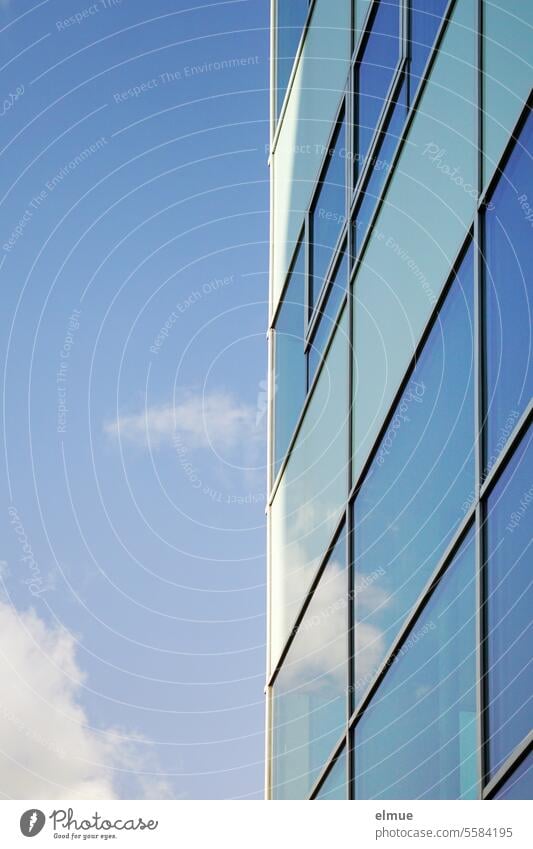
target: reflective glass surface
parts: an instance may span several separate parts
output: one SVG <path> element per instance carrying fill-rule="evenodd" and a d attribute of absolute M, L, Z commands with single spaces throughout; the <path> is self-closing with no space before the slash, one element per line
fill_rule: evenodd
<path fill-rule="evenodd" d="M 422 352 L 354 504 L 355 594 L 355 701 L 359 701 L 410 610 L 423 589 L 473 500 L 474 493 L 473 253 L 470 246 Z"/>
<path fill-rule="evenodd" d="M 347 764 L 346 751 L 344 748 L 329 773 L 325 781 L 316 797 L 317 800 L 347 800 Z"/>
<path fill-rule="evenodd" d="M 355 29 L 356 45 L 362 29 L 368 9 L 371 0 L 353 0 L 353 10 L 355 25 Z"/>
<path fill-rule="evenodd" d="M 348 356 L 347 311 L 345 306 L 322 366 L 299 431 L 272 503 L 270 517 L 271 580 L 271 652 L 273 661 L 277 660 L 318 567 L 345 508 L 348 484 Z"/>
<path fill-rule="evenodd" d="M 351 8 L 348 2 L 333 2 L 329 0 L 315 0 L 304 40 L 301 59 L 298 64 L 271 161 L 273 217 L 272 222 L 271 293 L 273 310 L 277 305 L 306 213 L 312 199 L 347 78 L 351 53 Z"/>
<path fill-rule="evenodd" d="M 477 797 L 478 787 L 477 762 L 476 665 L 476 598 L 474 535 L 472 531 L 439 583 L 355 729 L 356 799 L 471 799 Z"/>
<path fill-rule="evenodd" d="M 403 129 L 407 112 L 407 87 L 405 82 L 401 87 L 387 125 L 386 130 L 379 143 L 376 154 L 373 158 L 371 170 L 368 178 L 356 213 L 355 242 L 356 254 L 363 241 L 372 215 L 386 179 L 391 170 L 393 157 L 401 134 Z"/>
<path fill-rule="evenodd" d="M 344 120 L 338 130 L 332 146 L 328 153 L 328 161 L 311 214 L 311 258 L 312 270 L 310 284 L 310 307 L 315 305 L 321 289 L 340 233 L 346 218 L 345 171 L 346 163 L 346 147 L 345 143 L 346 129 Z"/>
<path fill-rule="evenodd" d="M 309 0 L 277 0 L 277 27 L 276 38 L 277 58 L 276 70 L 277 94 L 276 98 L 277 106 L 277 116 L 280 114 L 297 50 L 307 16 L 309 5 Z"/>
<path fill-rule="evenodd" d="M 525 757 L 493 798 L 501 800 L 533 800 L 533 753 L 531 753 Z"/>
<path fill-rule="evenodd" d="M 356 120 L 357 124 L 355 152 L 358 164 L 361 169 L 367 153 L 399 59 L 400 51 L 399 31 L 400 23 L 400 0 L 380 0 L 371 28 L 358 71 Z"/>
<path fill-rule="evenodd" d="M 487 336 L 491 343 L 487 347 L 487 417 L 485 470 L 490 470 L 518 419 L 533 395 L 533 345 L 532 324 L 533 278 L 533 117 L 530 115 L 494 192 L 485 215 L 486 275 L 485 291 Z"/>
<path fill-rule="evenodd" d="M 347 721 L 348 627 L 348 595 L 345 534 L 341 533 L 274 685 L 273 694 L 273 797 L 279 799 L 301 799 L 307 797 L 339 738 Z"/>
<path fill-rule="evenodd" d="M 528 0 L 483 0 L 483 25 L 484 31 L 482 64 L 483 70 L 483 112 L 484 186 L 488 184 L 499 163 L 502 154 L 531 90 L 531 69 L 533 65 L 533 3 Z"/>
<path fill-rule="evenodd" d="M 306 393 L 306 364 L 304 352 L 304 305 L 305 283 L 305 255 L 303 245 L 300 245 L 294 265 L 275 326 L 275 360 L 273 397 L 274 401 L 274 475 L 276 475 L 285 455 L 303 404 Z"/>
<path fill-rule="evenodd" d="M 314 330 L 308 354 L 308 382 L 310 386 L 322 358 L 340 308 L 341 303 L 347 288 L 348 260 L 344 251 L 336 268 L 326 296 L 319 308 L 320 312 L 317 318 L 316 330 Z"/>
<path fill-rule="evenodd" d="M 476 210 L 477 148 L 476 3 L 455 3 L 452 18 L 446 28 L 441 49 L 425 86 L 419 108 L 414 116 L 354 281 L 354 392 L 353 451 L 354 479 L 358 475 L 375 440 L 432 310 L 458 254 Z"/>
<path fill-rule="evenodd" d="M 449 0 L 410 0 L 410 102 L 413 102 L 415 96 L 432 47 L 434 43 L 443 16 Z"/>
<path fill-rule="evenodd" d="M 533 608 L 531 526 L 530 510 L 533 499 L 533 431 L 529 431 L 488 498 L 487 512 L 488 667 L 489 762 L 491 777 L 531 729 L 533 682 L 531 674 L 531 612 Z"/>

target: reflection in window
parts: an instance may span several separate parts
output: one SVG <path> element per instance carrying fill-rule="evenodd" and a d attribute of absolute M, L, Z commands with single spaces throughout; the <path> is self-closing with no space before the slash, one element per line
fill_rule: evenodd
<path fill-rule="evenodd" d="M 316 382 L 300 428 L 271 506 L 271 602 L 272 616 L 270 626 L 272 658 L 277 660 L 339 521 L 345 508 L 348 485 L 348 367 L 349 363 L 347 309 L 345 305 Z"/>
<path fill-rule="evenodd" d="M 504 800 L 529 800 L 533 799 L 533 753 L 530 753 L 519 765 L 494 796 L 493 799 Z"/>
<path fill-rule="evenodd" d="M 533 117 L 530 115 L 495 191 L 486 214 L 486 311 L 487 337 L 490 341 L 487 351 L 487 456 L 484 469 L 490 470 L 518 418 L 527 406 L 533 394 L 533 372 L 531 311 L 533 296 L 533 239 L 532 226 L 528 216 L 533 206 L 531 187 L 533 179 Z"/>
<path fill-rule="evenodd" d="M 354 504 L 355 582 L 355 679 L 360 684 L 355 694 L 357 704 L 405 619 L 433 571 L 474 498 L 473 299 L 473 252 L 470 246 L 379 448 Z"/>
<path fill-rule="evenodd" d="M 308 354 L 308 385 L 310 386 L 321 361 L 339 311 L 342 300 L 346 292 L 348 267 L 347 256 L 344 252 L 336 268 L 326 296 L 320 307 L 320 313 L 315 330 L 313 334 Z"/>
<path fill-rule="evenodd" d="M 410 0 L 410 102 L 412 103 L 416 94 L 421 78 L 427 62 L 444 14 L 448 0 Z"/>
<path fill-rule="evenodd" d="M 533 492 L 532 482 L 533 464 L 533 432 L 529 432 L 488 498 L 487 513 L 488 668 L 489 765 L 491 777 L 530 731 L 533 684 L 531 676 L 531 611 L 533 607 L 533 596 L 531 580 L 531 516 L 527 515 Z"/>
<path fill-rule="evenodd" d="M 358 71 L 357 125 L 355 150 L 357 164 L 361 170 L 369 149 L 371 140 L 377 125 L 400 55 L 399 27 L 400 23 L 400 0 L 380 0 L 370 31 Z"/>
<path fill-rule="evenodd" d="M 378 145 L 376 154 L 373 158 L 370 172 L 356 215 L 354 242 L 357 253 L 365 237 L 372 215 L 386 179 L 392 168 L 392 162 L 404 125 L 407 112 L 407 89 L 405 81 L 399 92 L 384 134 Z"/>
<path fill-rule="evenodd" d="M 291 74 L 294 61 L 308 12 L 309 0 L 277 0 L 276 54 L 277 116 L 280 114 Z"/>
<path fill-rule="evenodd" d="M 477 797 L 476 626 L 475 537 L 471 531 L 428 602 L 355 729 L 356 799 L 473 799 Z"/>
<path fill-rule="evenodd" d="M 346 635 L 348 627 L 347 578 L 345 547 L 345 534 L 341 533 L 274 685 L 273 704 L 273 797 L 279 799 L 299 799 L 308 797 L 313 785 L 342 733 L 347 717 L 347 696 L 348 648 Z"/>
<path fill-rule="evenodd" d="M 347 800 L 347 766 L 346 751 L 344 748 L 329 773 L 316 797 L 317 800 Z"/>
<path fill-rule="evenodd" d="M 274 402 L 274 477 L 277 473 L 285 455 L 302 407 L 306 392 L 306 364 L 304 352 L 304 304 L 305 282 L 305 257 L 303 244 L 300 244 L 275 327 L 275 384 L 273 392 Z"/>
<path fill-rule="evenodd" d="M 347 133 L 344 120 L 337 130 L 335 139 L 327 155 L 327 165 L 311 213 L 311 252 L 312 270 L 310 284 L 310 307 L 313 308 L 317 301 L 339 236 L 346 219 L 345 171 L 346 159 L 345 134 Z"/>

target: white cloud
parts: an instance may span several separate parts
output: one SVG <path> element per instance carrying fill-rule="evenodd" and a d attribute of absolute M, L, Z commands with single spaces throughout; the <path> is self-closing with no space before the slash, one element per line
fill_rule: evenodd
<path fill-rule="evenodd" d="M 151 798 L 164 798 L 171 795 L 169 786 L 164 777 L 147 775 L 142 772 L 157 772 L 147 754 L 149 747 L 143 744 L 139 735 L 126 739 L 126 732 L 112 728 L 96 730 L 90 727 L 89 719 L 81 703 L 84 675 L 77 661 L 73 636 L 63 628 L 49 627 L 32 609 L 21 613 L 0 600 L 0 679 L 2 683 L 0 694 L 0 796 L 17 799 L 112 799 L 120 796 L 119 782 L 125 775 L 120 770 L 130 772 L 135 788 L 127 791 L 129 795 Z"/>
<path fill-rule="evenodd" d="M 151 406 L 138 413 L 122 415 L 117 419 L 104 425 L 104 430 L 109 434 L 141 446 L 157 448 L 170 443 L 177 437 L 189 447 L 209 447 L 216 451 L 227 451 L 243 445 L 256 444 L 264 439 L 264 420 L 258 414 L 256 407 L 241 401 L 232 394 L 221 390 L 203 394 L 182 389 L 175 403 Z"/>

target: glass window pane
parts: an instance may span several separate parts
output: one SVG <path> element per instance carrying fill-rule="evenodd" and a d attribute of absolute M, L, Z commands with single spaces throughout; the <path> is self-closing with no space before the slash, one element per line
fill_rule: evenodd
<path fill-rule="evenodd" d="M 312 339 L 308 357 L 308 382 L 310 386 L 320 363 L 339 311 L 342 300 L 346 292 L 348 267 L 347 256 L 345 251 L 336 268 L 326 297 L 320 308 L 320 315 Z"/>
<path fill-rule="evenodd" d="M 304 304 L 305 282 L 305 256 L 302 244 L 298 251 L 290 278 L 275 326 L 275 382 L 273 394 L 274 400 L 274 475 L 276 475 L 284 458 L 306 395 L 306 364 L 304 352 Z"/>
<path fill-rule="evenodd" d="M 533 3 L 527 0 L 483 0 L 483 21 L 484 29 L 482 65 L 483 69 L 483 107 L 484 187 L 488 184 L 498 165 L 508 139 L 514 128 L 531 90 L 533 58 Z"/>
<path fill-rule="evenodd" d="M 409 131 L 354 281 L 354 390 L 353 451 L 354 480 L 358 476 L 378 433 L 425 326 L 473 220 L 476 208 L 477 138 L 476 3 L 463 2 L 455 4 L 440 50 Z"/>
<path fill-rule="evenodd" d="M 444 575 L 355 729 L 356 799 L 471 799 L 477 797 L 478 787 L 477 762 L 476 666 L 476 596 L 474 535 L 472 531 Z"/>
<path fill-rule="evenodd" d="M 421 77 L 426 65 L 446 8 L 449 0 L 410 0 L 410 37 L 411 41 L 410 80 L 410 102 L 412 103 L 419 85 Z"/>
<path fill-rule="evenodd" d="M 300 429 L 273 500 L 270 515 L 271 573 L 271 658 L 277 660 L 318 567 L 345 508 L 348 486 L 348 357 L 347 310 L 345 306 L 312 394 Z"/>
<path fill-rule="evenodd" d="M 488 678 L 489 748 L 490 774 L 494 775 L 500 766 L 529 732 L 531 727 L 533 684 L 531 673 L 531 612 L 533 608 L 531 534 L 531 517 L 528 513 L 533 499 L 533 432 L 529 431 L 489 497 L 487 506 L 488 646 L 489 674 Z"/>
<path fill-rule="evenodd" d="M 341 533 L 274 685 L 273 702 L 273 797 L 277 799 L 300 799 L 308 797 L 317 778 L 343 732 L 347 721 L 348 621 L 346 550 L 345 534 Z"/>
<path fill-rule="evenodd" d="M 533 799 L 533 753 L 530 753 L 518 766 L 493 798 L 501 800 L 529 800 Z"/>
<path fill-rule="evenodd" d="M 400 0 L 381 0 L 374 18 L 358 71 L 357 128 L 355 148 L 360 169 L 368 152 L 375 129 L 399 59 L 400 51 L 399 31 L 400 23 Z"/>
<path fill-rule="evenodd" d="M 354 504 L 355 587 L 355 658 L 356 702 L 360 699 L 409 612 L 424 587 L 474 498 L 473 252 L 470 246 L 405 391 Z"/>
<path fill-rule="evenodd" d="M 355 25 L 355 46 L 356 46 L 362 31 L 369 5 L 372 0 L 353 0 L 353 9 Z"/>
<path fill-rule="evenodd" d="M 530 115 L 495 191 L 485 215 L 486 229 L 486 294 L 487 354 L 487 431 L 485 468 L 488 472 L 497 458 L 516 422 L 533 395 L 532 318 L 533 282 L 533 116 Z"/>
<path fill-rule="evenodd" d="M 333 145 L 328 153 L 329 161 L 312 210 L 311 219 L 311 257 L 312 269 L 310 289 L 310 302 L 311 308 L 316 304 L 338 239 L 346 218 L 345 171 L 346 160 L 345 131 L 345 122 L 343 121 L 338 129 Z"/>
<path fill-rule="evenodd" d="M 271 310 L 275 310 L 303 224 L 305 214 L 312 200 L 332 128 L 338 113 L 339 105 L 346 83 L 351 53 L 351 10 L 349 2 L 333 2 L 329 0 L 315 0 L 290 94 L 271 161 L 273 211 L 271 241 Z"/>
<path fill-rule="evenodd" d="M 356 215 L 355 240 L 356 254 L 363 241 L 371 218 L 382 190 L 386 178 L 390 172 L 393 157 L 401 134 L 404 127 L 407 110 L 407 87 L 405 82 L 401 87 L 387 125 L 386 130 L 380 142 L 373 160 L 369 178 L 365 180 L 366 184 Z"/>
<path fill-rule="evenodd" d="M 344 748 L 329 773 L 325 781 L 316 797 L 317 800 L 347 800 L 347 766 L 346 751 Z"/>
<path fill-rule="evenodd" d="M 307 16 L 309 5 L 309 0 L 277 0 L 276 57 L 277 63 L 276 68 L 277 80 L 277 116 L 280 114 L 297 50 Z"/>

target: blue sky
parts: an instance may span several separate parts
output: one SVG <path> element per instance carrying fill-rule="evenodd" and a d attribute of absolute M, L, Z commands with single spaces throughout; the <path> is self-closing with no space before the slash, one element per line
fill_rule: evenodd
<path fill-rule="evenodd" d="M 2 672 L 11 683 L 0 700 L 0 793 L 5 797 L 262 797 L 265 594 L 265 406 L 268 240 L 268 1 L 211 2 L 75 2 L 0 2 L 0 59 L 3 105 L 0 111 L 0 260 L 3 409 L 1 577 Z"/>

